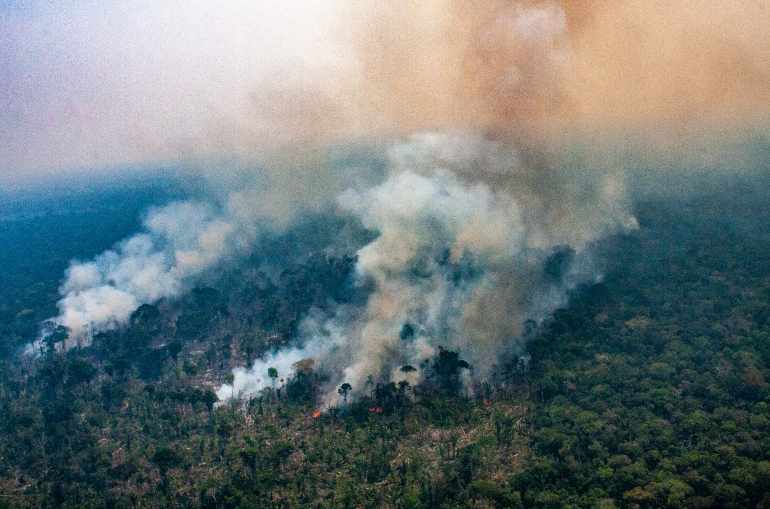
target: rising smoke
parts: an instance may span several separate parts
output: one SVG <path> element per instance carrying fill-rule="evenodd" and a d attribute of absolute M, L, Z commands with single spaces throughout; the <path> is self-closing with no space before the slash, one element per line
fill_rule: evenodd
<path fill-rule="evenodd" d="M 522 323 L 527 319 L 543 320 L 555 309 L 565 304 L 568 289 L 599 276 L 584 250 L 588 243 L 609 232 L 635 226 L 624 206 L 622 184 L 613 173 L 576 176 L 572 167 L 554 168 L 547 172 L 526 170 L 511 146 L 472 134 L 420 134 L 391 147 L 389 177 L 377 186 L 343 192 L 337 199 L 338 208 L 360 219 L 365 227 L 379 233 L 377 238 L 357 252 L 356 279 L 374 288 L 363 310 L 340 305 L 333 317 L 309 316 L 302 325 L 301 347 L 279 352 L 254 364 L 250 370 L 235 369 L 234 386 L 223 386 L 218 394 L 222 400 L 235 393 L 250 397 L 268 385 L 267 367 L 283 367 L 282 377 L 292 374 L 291 364 L 303 358 L 315 358 L 330 378 L 324 399 L 326 406 L 336 403 L 336 387 L 345 381 L 360 391 L 370 375 L 376 381 L 401 380 L 405 375 L 398 370 L 405 365 L 418 366 L 437 352 L 439 346 L 458 350 L 473 366 L 477 377 L 484 380 L 503 355 L 521 352 Z M 569 249 L 578 253 L 557 271 L 548 273 L 545 263 Z M 483 180 L 484 171 L 490 171 L 494 178 Z M 419 372 L 409 376 L 415 381 L 424 375 Z"/>
<path fill-rule="evenodd" d="M 131 313 L 141 304 L 155 302 L 164 297 L 175 297 L 190 289 L 190 284 L 207 271 L 248 250 L 248 241 L 256 233 L 242 218 L 227 211 L 216 211 L 213 206 L 194 202 L 179 202 L 149 212 L 144 222 L 145 231 L 121 242 L 115 249 L 105 252 L 88 263 L 72 262 L 60 291 L 64 296 L 59 303 L 61 314 L 55 321 L 71 330 L 68 347 L 88 342 L 92 333 L 112 328 L 127 321 Z"/>
<path fill-rule="evenodd" d="M 474 366 L 474 376 L 484 379 L 503 355 L 518 352 L 524 319 L 540 320 L 565 303 L 568 289 L 601 276 L 585 250 L 598 237 L 635 225 L 627 203 L 624 174 L 602 150 L 578 149 L 570 144 L 612 118 L 620 132 L 641 117 L 650 120 L 703 119 L 701 106 L 719 93 L 706 72 L 690 82 L 669 69 L 675 89 L 687 96 L 682 109 L 651 80 L 648 89 L 661 104 L 637 93 L 623 72 L 652 71 L 653 65 L 625 45 L 612 22 L 614 12 L 635 13 L 634 2 L 519 3 L 507 1 L 425 0 L 392 4 L 364 1 L 342 8 L 337 29 L 338 58 L 322 66 L 289 66 L 258 85 L 249 96 L 246 114 L 212 119 L 206 136 L 185 143 L 184 154 L 220 191 L 217 206 L 186 202 L 150 212 L 144 231 L 90 262 L 73 264 L 63 284 L 58 323 L 72 328 L 75 342 L 86 328 L 101 330 L 123 323 L 138 305 L 183 293 L 208 272 L 248 253 L 264 227 L 289 229 L 300 210 L 334 205 L 339 213 L 355 217 L 379 236 L 357 253 L 356 282 L 372 289 L 365 306 L 340 305 L 330 317 L 312 314 L 305 319 L 295 346 L 235 371 L 235 385 L 220 388 L 220 399 L 234 394 L 251 395 L 268 385 L 267 368 L 274 365 L 287 377 L 295 361 L 311 357 L 330 377 L 323 403 L 334 404 L 335 387 L 345 380 L 360 391 L 368 375 L 380 381 L 396 379 L 403 364 L 417 366 L 440 346 L 455 349 Z M 339 164 L 339 153 L 355 152 L 357 146 L 382 154 L 387 163 L 384 173 Z M 721 52 L 724 66 L 745 52 L 744 75 L 766 77 L 767 58 L 733 48 Z M 668 41 L 658 28 L 640 32 L 639 41 L 652 45 Z M 603 44 L 630 58 L 626 61 L 605 61 L 595 49 Z M 752 85 L 739 107 L 748 109 L 766 96 Z M 691 53 L 672 43 L 665 57 L 675 64 Z M 696 39 L 708 40 L 713 31 L 700 25 L 691 32 Z M 230 170 L 208 163 L 220 156 L 234 162 Z M 687 19 L 684 3 L 672 11 L 675 19 Z M 567 260 L 557 272 L 547 269 L 561 255 Z M 765 34 L 756 23 L 745 26 L 751 33 Z M 725 105 L 735 95 L 725 90 Z"/>

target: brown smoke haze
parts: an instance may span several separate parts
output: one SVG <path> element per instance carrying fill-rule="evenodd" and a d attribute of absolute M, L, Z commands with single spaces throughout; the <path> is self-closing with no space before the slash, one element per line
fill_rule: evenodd
<path fill-rule="evenodd" d="M 352 139 L 378 139 L 427 131 L 469 130 L 540 147 L 560 139 L 587 136 L 607 139 L 641 135 L 657 142 L 665 140 L 681 146 L 713 131 L 727 137 L 765 124 L 770 116 L 770 7 L 757 0 L 607 1 L 530 2 L 446 0 L 424 0 L 398 3 L 356 2 L 342 10 L 333 29 L 336 40 L 347 52 L 346 63 L 303 80 L 296 72 L 292 80 L 282 75 L 254 96 L 254 119 L 277 144 L 311 141 L 324 144 Z"/>
<path fill-rule="evenodd" d="M 30 9 L 0 5 L 0 67 L 4 68 L 0 88 L 0 176 L 180 159 L 201 167 L 222 159 L 281 168 L 293 166 L 296 160 L 317 161 L 328 147 L 354 141 L 370 143 L 424 131 L 472 130 L 496 139 L 510 139 L 539 151 L 571 139 L 591 146 L 606 140 L 610 145 L 644 137 L 643 152 L 692 151 L 693 142 L 705 147 L 724 138 L 740 138 L 747 129 L 766 130 L 770 115 L 770 11 L 767 0 L 612 0 L 544 2 L 425 0 L 390 2 L 327 0 L 288 0 L 283 3 L 237 0 L 223 4 L 173 1 L 155 4 L 130 0 L 95 11 L 85 0 L 74 0 L 66 6 L 32 1 Z"/>
<path fill-rule="evenodd" d="M 376 147 L 423 132 L 468 132 L 515 147 L 516 155 L 507 167 L 490 170 L 487 160 L 476 166 L 453 169 L 470 177 L 472 173 L 497 189 L 521 184 L 524 173 L 537 177 L 534 186 L 572 185 L 554 173 L 554 167 L 572 163 L 576 151 L 601 171 L 629 175 L 645 188 L 664 178 L 677 180 L 679 165 L 723 170 L 739 160 L 744 137 L 766 137 L 770 113 L 770 9 L 758 0 L 594 1 L 533 2 L 442 0 L 384 3 L 368 0 L 349 3 L 329 2 L 324 27 L 330 58 L 318 66 L 291 60 L 273 68 L 254 85 L 241 115 L 208 118 L 207 135 L 187 141 L 183 152 L 194 165 L 210 173 L 209 157 L 235 158 L 248 168 L 256 163 L 266 171 L 269 183 L 259 182 L 274 198 L 260 210 L 277 221 L 290 220 L 295 203 L 322 204 L 350 185 L 336 170 L 324 166 L 330 148 L 356 144 Z M 643 171 L 628 167 L 628 155 L 643 162 Z M 223 169 L 214 169 L 221 182 Z"/>
<path fill-rule="evenodd" d="M 700 123 L 714 128 L 735 127 L 748 123 L 766 122 L 768 118 L 770 91 L 770 54 L 766 49 L 770 43 L 770 6 L 761 1 L 718 1 L 685 0 L 672 2 L 659 1 L 639 2 L 628 1 L 595 3 L 594 8 L 578 15 L 582 8 L 577 7 L 573 33 L 574 63 L 570 86 L 581 120 L 586 123 L 607 123 L 611 125 L 662 123 L 672 128 L 697 129 Z M 568 17 L 572 8 L 567 4 Z"/>
<path fill-rule="evenodd" d="M 387 3 L 365 0 L 347 3 L 330 0 L 322 37 L 313 39 L 324 59 L 274 62 L 253 82 L 242 109 L 205 116 L 203 134 L 177 142 L 182 155 L 204 172 L 220 196 L 218 207 L 187 203 L 153 211 L 145 222 L 145 230 L 88 263 L 73 263 L 66 277 L 57 322 L 77 331 L 103 330 L 124 322 L 138 304 L 181 295 L 206 273 L 248 253 L 266 226 L 287 229 L 304 210 L 321 209 L 351 217 L 379 236 L 357 251 L 356 281 L 371 288 L 365 306 L 340 305 L 330 315 L 309 314 L 293 347 L 235 371 L 234 387 L 222 386 L 219 396 L 255 394 L 266 386 L 266 368 L 274 366 L 284 375 L 296 361 L 310 356 L 330 375 L 322 403 L 334 405 L 337 385 L 348 381 L 359 392 L 370 374 L 380 381 L 396 380 L 403 365 L 418 365 L 444 346 L 458 350 L 474 367 L 474 376 L 484 380 L 503 357 L 522 353 L 523 321 L 542 321 L 567 302 L 572 288 L 602 279 L 589 248 L 600 237 L 635 227 L 627 184 L 648 185 L 638 174 L 670 172 L 677 161 L 724 169 L 740 149 L 741 138 L 766 131 L 770 110 L 770 25 L 764 4 L 756 1 L 656 1 L 536 2 L 433 0 Z"/>
<path fill-rule="evenodd" d="M 690 150 L 698 155 L 708 143 L 728 146 L 744 134 L 766 126 L 769 101 L 768 17 L 759 3 L 675 2 L 474 2 L 463 0 L 429 0 L 394 4 L 360 1 L 344 13 L 337 29 L 343 47 L 351 48 L 350 66 L 339 69 L 332 93 L 316 92 L 324 98 L 307 122 L 291 116 L 291 125 L 278 122 L 282 133 L 298 127 L 299 138 L 327 144 L 356 139 L 369 143 L 396 138 L 409 141 L 389 146 L 389 180 L 367 190 L 344 193 L 338 202 L 381 236 L 359 251 L 358 275 L 376 282 L 366 309 L 352 321 L 343 310 L 326 322 L 308 318 L 305 349 L 290 350 L 235 371 L 234 387 L 223 386 L 222 397 L 235 389 L 248 396 L 263 387 L 268 364 L 284 366 L 301 355 L 321 358 L 332 374 L 324 405 L 334 404 L 334 385 L 347 380 L 359 388 L 368 374 L 381 381 L 398 378 L 398 367 L 430 356 L 442 342 L 470 360 L 482 380 L 503 354 L 520 351 L 521 323 L 527 318 L 541 320 L 565 302 L 569 285 L 599 277 L 587 259 L 570 267 L 565 280 L 550 283 L 539 279 L 545 258 L 567 244 L 580 252 L 594 239 L 636 223 L 627 207 L 623 156 L 635 151 L 657 166 Z M 485 276 L 452 285 L 439 253 L 448 248 L 451 264 L 469 255 Z M 398 333 L 403 323 L 414 323 L 419 331 L 410 345 L 399 341 Z M 280 95 L 289 107 L 298 101 L 294 95 Z"/>

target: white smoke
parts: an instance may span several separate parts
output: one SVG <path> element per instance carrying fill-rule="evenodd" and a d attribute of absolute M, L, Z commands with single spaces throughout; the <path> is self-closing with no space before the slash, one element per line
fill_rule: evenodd
<path fill-rule="evenodd" d="M 519 352 L 522 323 L 529 318 L 540 320 L 565 303 L 568 290 L 599 275 L 582 252 L 588 243 L 605 234 L 635 224 L 624 205 L 621 181 L 614 175 L 597 171 L 589 178 L 581 174 L 582 188 L 554 184 L 549 181 L 571 182 L 577 169 L 553 169 L 545 173 L 524 170 L 514 149 L 475 134 L 428 134 L 415 136 L 391 149 L 391 175 L 378 186 L 344 192 L 336 200 L 340 209 L 359 218 L 364 226 L 379 233 L 377 238 L 357 252 L 356 278 L 374 288 L 363 310 L 342 306 L 327 320 L 314 316 L 305 319 L 301 341 L 305 347 L 281 352 L 247 370 L 234 370 L 236 390 L 247 397 L 267 386 L 265 374 L 271 362 L 285 366 L 303 357 L 314 358 L 330 377 L 323 397 L 326 407 L 337 402 L 336 386 L 347 381 L 359 392 L 370 375 L 376 381 L 398 381 L 407 377 L 399 370 L 405 365 L 418 366 L 437 352 L 439 346 L 456 350 L 474 366 L 475 375 L 483 380 L 504 355 Z M 567 244 L 578 253 L 562 268 L 563 272 L 549 278 L 543 265 Z M 224 385 L 219 394 L 229 396 L 234 389 Z"/>
<path fill-rule="evenodd" d="M 294 374 L 293 364 L 314 354 L 303 349 L 294 348 L 281 351 L 254 362 L 250 369 L 240 367 L 233 369 L 234 381 L 232 385 L 225 384 L 218 389 L 216 393 L 220 401 L 224 401 L 232 397 L 239 397 L 254 396 L 263 389 L 279 382 L 268 377 L 268 368 L 276 368 L 280 380 L 286 380 Z"/>
<path fill-rule="evenodd" d="M 188 290 L 201 274 L 221 264 L 229 258 L 246 251 L 253 236 L 253 227 L 245 226 L 241 217 L 200 202 L 177 202 L 149 212 L 144 222 L 144 231 L 129 238 L 89 262 L 72 262 L 60 291 L 63 297 L 58 304 L 61 313 L 54 321 L 70 329 L 70 337 L 65 347 L 89 343 L 90 334 L 112 328 L 127 321 L 133 311 L 142 303 L 156 303 L 160 298 L 177 296 Z"/>
<path fill-rule="evenodd" d="M 329 377 L 323 403 L 334 404 L 337 384 L 347 381 L 359 392 L 370 375 L 378 381 L 402 379 L 401 366 L 417 366 L 441 347 L 453 349 L 474 366 L 474 376 L 484 379 L 500 357 L 519 350 L 522 324 L 527 318 L 542 319 L 565 302 L 569 288 L 598 276 L 584 250 L 593 240 L 634 223 L 626 208 L 623 180 L 614 168 L 573 160 L 551 147 L 550 137 L 565 106 L 564 89 L 570 58 L 565 12 L 552 2 L 534 6 L 497 2 L 471 10 L 463 3 L 440 1 L 435 11 L 410 4 L 392 6 L 393 18 L 381 18 L 382 3 L 363 2 L 359 14 L 368 22 L 356 24 L 353 76 L 338 72 L 337 90 L 300 69 L 298 83 L 281 79 L 254 94 L 254 113 L 241 129 L 222 128 L 223 141 L 213 153 L 233 152 L 266 168 L 264 176 L 244 172 L 242 181 L 226 174 L 227 205 L 220 208 L 194 203 L 177 204 L 149 213 L 144 231 L 90 262 L 73 264 L 62 287 L 58 324 L 72 328 L 75 339 L 126 321 L 139 304 L 182 294 L 208 272 L 249 251 L 262 224 L 289 228 L 298 211 L 333 201 L 340 213 L 354 216 L 379 237 L 359 250 L 355 277 L 371 291 L 364 306 L 339 306 L 331 317 L 312 314 L 304 321 L 296 347 L 280 351 L 246 369 L 236 368 L 234 385 L 221 387 L 219 397 L 253 395 L 270 384 L 266 368 L 275 367 L 287 378 L 298 359 L 311 357 Z M 387 178 L 363 172 L 351 174 L 327 161 L 327 155 L 353 139 L 366 146 L 387 146 Z M 562 252 L 575 252 L 549 274 L 547 263 Z M 395 143 L 386 141 L 405 134 L 430 130 Z"/>

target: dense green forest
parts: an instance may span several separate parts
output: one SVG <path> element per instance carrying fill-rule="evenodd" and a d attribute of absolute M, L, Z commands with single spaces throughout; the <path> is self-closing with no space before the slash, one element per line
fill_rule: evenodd
<path fill-rule="evenodd" d="M 767 184 L 738 178 L 724 185 L 694 182 L 701 190 L 676 199 L 648 198 L 635 206 L 639 229 L 608 238 L 591 247 L 603 267 L 603 281 L 574 289 L 569 304 L 544 323 L 526 323 L 527 352 L 506 361 L 471 396 L 460 387 L 458 374 L 468 366 L 457 351 L 443 350 L 427 362 L 429 377 L 417 387 L 406 383 L 370 384 L 355 402 L 341 386 L 339 405 L 319 415 L 316 398 L 324 375 L 307 362 L 292 376 L 274 372 L 275 385 L 247 401 L 219 404 L 214 393 L 233 369 L 290 342 L 308 309 L 365 298 L 349 281 L 355 254 L 324 252 L 327 232 L 358 227 L 310 218 L 295 233 L 271 240 L 258 254 L 180 298 L 139 307 L 124 328 L 96 335 L 91 347 L 31 356 L 18 355 L 22 345 L 35 337 L 40 320 L 56 315 L 57 287 L 70 259 L 91 257 L 137 228 L 141 210 L 164 194 L 164 186 L 149 187 L 129 200 L 121 194 L 83 194 L 68 205 L 33 213 L 5 212 L 0 221 L 2 268 L 0 275 L 0 507 L 241 507 L 408 508 L 459 507 L 529 508 L 770 507 L 770 204 Z M 281 260 L 281 271 L 270 276 L 255 269 L 267 260 Z M 365 239 L 373 233 L 355 230 L 351 237 Z"/>

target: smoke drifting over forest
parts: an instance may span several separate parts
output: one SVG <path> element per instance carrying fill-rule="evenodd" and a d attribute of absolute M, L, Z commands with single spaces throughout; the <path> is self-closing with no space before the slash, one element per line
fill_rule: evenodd
<path fill-rule="evenodd" d="M 569 288 L 601 277 L 585 249 L 595 239 L 636 225 L 629 206 L 626 171 L 616 141 L 624 133 L 639 132 L 642 151 L 659 140 L 668 140 L 663 153 L 680 151 L 715 132 L 732 132 L 738 124 L 751 133 L 766 123 L 770 56 L 757 48 L 770 46 L 767 12 L 748 2 L 733 2 L 703 11 L 695 1 L 670 3 L 598 2 L 529 3 L 428 0 L 384 6 L 373 2 L 357 2 L 352 6 L 329 2 L 325 24 L 330 57 L 320 63 L 290 62 L 261 75 L 238 114 L 210 116 L 198 135 L 179 143 L 183 156 L 210 181 L 211 203 L 186 202 L 149 212 L 144 231 L 89 262 L 74 262 L 65 277 L 57 322 L 72 329 L 71 343 L 84 340 L 88 331 L 108 329 L 126 321 L 138 305 L 181 295 L 209 272 L 248 254 L 263 231 L 288 230 L 303 211 L 328 210 L 355 218 L 379 236 L 357 252 L 356 282 L 371 289 L 365 305 L 339 305 L 330 316 L 312 314 L 305 319 L 295 346 L 235 372 L 234 387 L 221 387 L 220 399 L 234 393 L 254 394 L 268 384 L 267 367 L 275 366 L 286 376 L 293 361 L 311 357 L 330 377 L 324 404 L 333 404 L 341 381 L 361 390 L 369 374 L 379 381 L 402 379 L 400 368 L 433 356 L 440 346 L 457 350 L 474 368 L 474 376 L 483 379 L 502 356 L 519 352 L 523 321 L 543 319 L 565 302 Z M 368 162 L 371 155 L 385 162 L 384 170 Z"/>
<path fill-rule="evenodd" d="M 393 149 L 390 174 L 382 184 L 362 190 L 349 190 L 338 197 L 338 207 L 360 219 L 365 227 L 379 233 L 378 238 L 358 251 L 356 277 L 374 288 L 364 309 L 340 307 L 331 319 L 311 317 L 304 322 L 304 350 L 293 350 L 258 363 L 249 371 L 236 370 L 235 390 L 249 396 L 267 384 L 266 371 L 271 364 L 287 368 L 300 357 L 318 358 L 331 375 L 326 404 L 335 403 L 335 388 L 344 381 L 361 390 L 370 374 L 376 380 L 401 380 L 406 376 L 398 370 L 405 365 L 417 366 L 437 353 L 439 346 L 458 350 L 474 367 L 476 376 L 484 380 L 503 355 L 520 353 L 522 325 L 526 318 L 540 320 L 565 303 L 567 289 L 597 277 L 590 260 L 580 255 L 587 243 L 608 232 L 635 224 L 625 209 L 622 191 L 611 175 L 593 175 L 580 182 L 566 170 L 543 173 L 524 171 L 508 148 L 479 136 L 418 135 Z M 495 185 L 477 176 L 463 179 L 461 172 L 477 166 L 511 173 L 518 186 Z M 547 190 L 543 177 L 564 183 Z M 232 390 L 223 386 L 219 395 L 224 399 Z M 576 255 L 566 246 L 575 246 Z M 422 373 L 411 375 L 412 381 Z"/>

